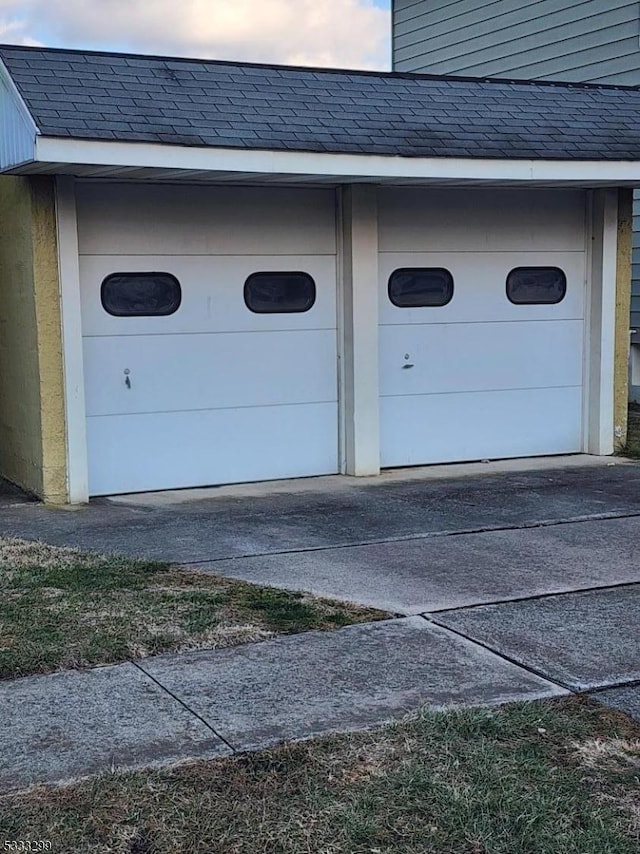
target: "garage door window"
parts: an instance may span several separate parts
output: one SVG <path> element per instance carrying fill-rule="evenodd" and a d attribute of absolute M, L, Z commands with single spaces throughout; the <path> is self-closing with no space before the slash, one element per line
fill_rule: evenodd
<path fill-rule="evenodd" d="M 251 275 L 246 281 L 244 287 L 244 299 L 247 306 L 252 312 L 260 314 L 285 313 L 302 313 L 311 309 L 316 299 L 316 286 L 314 280 L 309 274 L 301 272 L 259 272 Z"/>
<path fill-rule="evenodd" d="M 402 268 L 393 272 L 388 282 L 388 293 L 390 301 L 399 308 L 440 307 L 447 305 L 453 297 L 454 289 L 454 282 L 452 274 L 448 270 L 441 268 Z"/>
<path fill-rule="evenodd" d="M 559 303 L 564 299 L 567 289 L 567 281 L 565 273 L 561 269 L 554 267 L 523 267 L 512 270 L 507 279 L 506 288 L 508 299 L 515 305 L 532 305 L 555 304 Z"/>
<path fill-rule="evenodd" d="M 150 272 L 140 273 L 115 273 L 105 277 L 101 287 L 101 299 L 103 307 L 109 314 L 119 317 L 168 316 L 176 312 L 181 303 L 181 286 L 176 277 L 168 273 Z"/>

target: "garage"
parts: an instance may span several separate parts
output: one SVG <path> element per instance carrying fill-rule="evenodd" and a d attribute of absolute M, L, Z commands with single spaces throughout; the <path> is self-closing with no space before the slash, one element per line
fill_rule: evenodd
<path fill-rule="evenodd" d="M 0 172 L 7 174 L 3 202 L 15 229 L 0 235 L 7 293 L 0 303 L 5 364 L 1 471 L 9 480 L 54 503 L 83 503 L 96 496 L 325 475 L 377 476 L 382 468 L 574 453 L 609 455 L 624 446 L 627 428 L 632 195 L 640 180 L 636 90 L 255 65 L 239 63 L 4 47 L 0 49 L 0 112 L 9 131 L 0 140 Z M 632 117 L 622 134 L 619 115 Z"/>
<path fill-rule="evenodd" d="M 583 404 L 585 288 L 585 194 L 575 191 L 462 191 L 382 190 L 379 197 L 380 237 L 380 327 L 381 463 L 382 467 L 579 452 L 583 446 Z"/>
<path fill-rule="evenodd" d="M 338 431 L 335 194 L 330 190 L 183 187 L 85 183 L 77 186 L 79 257 L 90 495 L 99 495 L 325 474 L 338 471 Z"/>

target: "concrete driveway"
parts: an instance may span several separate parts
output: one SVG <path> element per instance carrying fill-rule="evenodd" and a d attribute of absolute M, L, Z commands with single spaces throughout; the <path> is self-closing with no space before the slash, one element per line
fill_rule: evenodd
<path fill-rule="evenodd" d="M 49 509 L 8 494 L 0 511 L 0 532 L 62 545 L 164 559 L 239 579 L 312 592 L 383 608 L 399 615 L 424 615 L 430 621 L 569 691 L 592 691 L 609 704 L 640 715 L 640 514 L 640 464 L 580 457 L 394 472 L 369 481 L 332 478 L 98 500 L 78 510 Z"/>

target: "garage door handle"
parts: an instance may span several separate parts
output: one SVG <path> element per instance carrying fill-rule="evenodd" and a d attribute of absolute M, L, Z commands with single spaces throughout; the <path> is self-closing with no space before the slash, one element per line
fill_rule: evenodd
<path fill-rule="evenodd" d="M 414 367 L 414 364 L 404 364 L 403 367 L 404 370 L 410 369 Z"/>

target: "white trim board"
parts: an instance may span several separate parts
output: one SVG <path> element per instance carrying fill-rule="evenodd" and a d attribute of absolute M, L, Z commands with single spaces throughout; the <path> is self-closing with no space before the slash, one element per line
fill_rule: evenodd
<path fill-rule="evenodd" d="M 608 455 L 614 453 L 614 399 L 616 294 L 617 282 L 618 194 L 615 190 L 602 190 L 594 193 L 589 201 L 588 218 L 589 226 L 588 239 L 592 247 L 588 254 L 587 291 L 586 355 L 587 359 L 585 388 L 586 392 L 585 451 L 597 455 Z"/>
<path fill-rule="evenodd" d="M 40 136 L 36 141 L 35 161 L 39 172 L 68 170 L 72 174 L 74 167 L 121 168 L 170 170 L 177 175 L 181 170 L 205 173 L 252 174 L 333 178 L 338 182 L 436 181 L 532 184 L 557 184 L 580 187 L 640 185 L 640 161 L 610 161 L 530 160 L 463 158 L 418 158 L 372 155 L 276 151 L 166 145 L 156 143 L 112 142 L 57 138 Z"/>
<path fill-rule="evenodd" d="M 89 498 L 85 392 L 80 290 L 78 238 L 75 188 L 73 178 L 57 177 L 56 182 L 56 205 L 62 334 L 65 410 L 67 445 L 67 486 L 69 504 L 79 504 L 87 502 Z"/>

